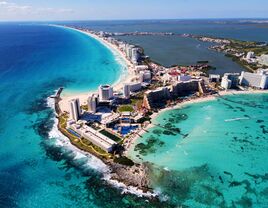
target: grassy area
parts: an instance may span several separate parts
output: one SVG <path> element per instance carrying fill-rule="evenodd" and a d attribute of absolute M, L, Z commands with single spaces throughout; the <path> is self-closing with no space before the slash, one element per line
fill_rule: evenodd
<path fill-rule="evenodd" d="M 122 139 L 119 137 L 103 129 L 103 130 L 100 131 L 100 133 L 106 136 L 116 142 L 121 142 Z"/>
<path fill-rule="evenodd" d="M 246 53 L 251 51 L 255 53 L 258 57 L 259 56 L 263 54 L 268 54 L 268 46 L 257 46 L 259 45 L 255 42 L 242 41 L 236 40 L 231 40 L 231 43 L 228 48 L 233 48 Z"/>
<path fill-rule="evenodd" d="M 119 112 L 133 112 L 134 110 L 133 106 L 131 105 L 121 105 L 118 109 Z"/>
<path fill-rule="evenodd" d="M 112 155 L 108 153 L 105 152 L 105 151 L 91 143 L 91 142 L 84 138 L 79 138 L 70 133 L 66 128 L 66 122 L 68 118 L 67 115 L 63 115 L 59 117 L 59 129 L 63 135 L 64 134 L 67 138 L 68 137 L 71 143 L 78 148 L 82 150 L 99 156 L 106 159 L 110 158 Z"/>

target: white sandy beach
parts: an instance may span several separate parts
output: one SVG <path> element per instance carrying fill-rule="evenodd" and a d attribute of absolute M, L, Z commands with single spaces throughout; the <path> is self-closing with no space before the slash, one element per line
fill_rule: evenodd
<path fill-rule="evenodd" d="M 185 105 L 198 103 L 210 101 L 215 100 L 220 96 L 231 95 L 251 94 L 257 94 L 264 93 L 268 93 L 268 90 L 253 90 L 241 91 L 233 90 L 229 90 L 227 91 L 221 91 L 217 94 L 206 96 L 205 97 L 189 98 L 189 100 L 186 100 L 174 106 L 163 109 L 156 113 L 153 113 L 151 116 L 152 121 L 161 113 L 165 112 L 166 111 L 178 109 L 182 108 Z M 128 142 L 126 146 L 126 150 L 125 154 L 128 155 L 131 147 L 135 142 L 136 140 L 140 139 L 140 135 L 142 135 L 146 133 L 146 131 L 155 126 L 152 124 L 150 124 L 147 126 L 138 133 L 140 134 L 138 135 L 134 135 L 128 139 Z"/>
<path fill-rule="evenodd" d="M 112 51 L 114 55 L 119 57 L 122 61 L 123 62 L 119 61 L 121 65 L 126 65 L 127 71 L 120 76 L 117 82 L 113 84 L 113 87 L 115 91 L 120 91 L 118 90 L 122 89 L 124 83 L 127 83 L 132 81 L 135 77 L 134 68 L 135 68 L 133 64 L 127 59 L 125 54 L 116 46 L 101 38 L 96 35 L 89 32 L 84 31 L 69 27 L 65 26 L 61 26 L 55 25 L 53 26 L 62 27 L 67 29 L 71 29 L 85 34 L 95 39 Z M 87 93 L 82 93 L 70 95 L 65 95 L 61 96 L 61 100 L 59 103 L 59 105 L 62 111 L 69 111 L 68 101 L 75 98 L 79 98 L 81 105 L 86 105 L 89 95 L 97 92 L 97 90 L 95 91 L 90 91 Z M 104 83 L 102 84 L 106 84 L 108 83 Z"/>

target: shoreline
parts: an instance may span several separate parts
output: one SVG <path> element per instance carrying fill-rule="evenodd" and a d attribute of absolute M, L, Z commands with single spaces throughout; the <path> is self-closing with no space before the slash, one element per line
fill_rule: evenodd
<path fill-rule="evenodd" d="M 48 97 L 47 102 L 48 107 L 53 109 L 55 114 L 54 123 L 53 127 L 49 133 L 49 138 L 52 139 L 54 138 L 56 140 L 55 147 L 62 148 L 69 150 L 75 154 L 69 159 L 75 162 L 75 161 L 81 158 L 87 158 L 85 170 L 88 167 L 103 174 L 102 180 L 106 182 L 110 185 L 121 190 L 123 195 L 125 193 L 133 194 L 139 197 L 145 197 L 153 200 L 157 200 L 158 194 L 153 190 L 147 186 L 146 181 L 148 180 L 147 175 L 136 175 L 137 171 L 142 167 L 146 170 L 139 174 L 143 174 L 148 171 L 146 166 L 144 165 L 137 164 L 131 168 L 116 164 L 111 160 L 106 160 L 100 157 L 92 152 L 88 152 L 79 148 L 73 144 L 69 138 L 63 134 L 59 127 L 59 120 L 57 116 L 59 114 L 55 108 L 57 104 L 57 98 L 52 98 Z M 143 181 L 136 178 L 140 178 L 139 177 L 147 179 Z M 136 180 L 130 180 L 132 176 Z M 124 177 L 125 174 L 131 177 Z M 140 184 L 134 184 L 140 181 Z M 75 166 L 79 167 L 79 165 L 75 165 Z M 83 167 L 81 170 L 83 171 Z"/>
<path fill-rule="evenodd" d="M 129 152 L 132 147 L 135 143 L 138 140 L 145 134 L 149 131 L 148 130 L 154 127 L 152 123 L 152 121 L 156 119 L 160 114 L 165 112 L 183 108 L 186 105 L 190 105 L 205 102 L 213 101 L 222 96 L 234 95 L 238 95 L 257 94 L 268 94 L 268 90 L 250 90 L 244 91 L 230 90 L 228 91 L 220 91 L 216 94 L 200 97 L 193 98 L 189 97 L 189 98 L 173 106 L 167 107 L 158 111 L 157 113 L 153 113 L 150 117 L 151 119 L 151 123 L 147 126 L 142 129 L 139 133 L 139 135 L 137 134 L 130 138 L 129 139 L 126 150 L 125 155 L 130 156 Z"/>
<path fill-rule="evenodd" d="M 73 30 L 84 34 L 94 39 L 111 51 L 114 56 L 115 59 L 122 68 L 122 73 L 118 79 L 112 84 L 111 85 L 114 89 L 115 91 L 119 91 L 123 86 L 124 83 L 126 83 L 130 82 L 136 77 L 134 71 L 135 66 L 127 59 L 125 54 L 116 46 L 115 45 L 110 43 L 104 39 L 94 34 L 87 31 L 82 30 L 71 27 L 59 25 L 51 25 L 49 26 L 60 27 L 66 29 Z M 92 90 L 85 93 L 69 93 L 71 94 L 61 96 L 61 101 L 59 102 L 59 106 L 62 111 L 62 112 L 67 111 L 68 111 L 69 107 L 68 106 L 68 101 L 75 98 L 79 98 L 80 102 L 82 105 L 86 105 L 89 95 L 97 92 L 97 88 L 96 90 Z"/>

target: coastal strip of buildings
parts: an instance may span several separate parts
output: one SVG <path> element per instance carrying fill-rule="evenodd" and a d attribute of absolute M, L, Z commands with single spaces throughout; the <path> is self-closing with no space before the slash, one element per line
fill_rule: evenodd
<path fill-rule="evenodd" d="M 175 104 L 186 98 L 190 98 L 194 96 L 201 96 L 215 93 L 219 90 L 226 90 L 231 89 L 246 90 L 247 88 L 260 89 L 268 89 L 268 69 L 260 69 L 253 73 L 248 72 L 236 73 L 227 73 L 222 76 L 215 74 L 210 74 L 209 77 L 201 70 L 208 65 L 203 64 L 185 67 L 176 66 L 167 68 L 151 62 L 143 62 L 147 59 L 143 54 L 142 49 L 133 45 L 122 42 L 99 32 L 93 32 L 97 35 L 112 44 L 118 47 L 123 53 L 134 65 L 133 71 L 136 76 L 129 83 L 123 83 L 122 89 L 115 92 L 112 86 L 105 84 L 99 86 L 98 92 L 90 95 L 88 97 L 86 106 L 81 106 L 79 99 L 73 99 L 69 101 L 69 108 L 67 126 L 67 130 L 76 137 L 87 139 L 91 143 L 108 153 L 113 153 L 120 147 L 124 139 L 136 134 L 141 130 L 145 122 L 148 122 L 148 112 L 156 111 L 167 106 L 171 103 Z M 132 102 L 132 98 L 136 99 L 136 95 L 142 95 L 141 105 L 139 106 Z M 119 111 L 122 106 L 125 110 Z"/>

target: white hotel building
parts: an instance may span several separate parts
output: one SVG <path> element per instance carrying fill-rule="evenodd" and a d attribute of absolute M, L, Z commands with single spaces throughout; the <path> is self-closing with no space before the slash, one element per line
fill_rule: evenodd
<path fill-rule="evenodd" d="M 109 85 L 101 85 L 99 88 L 98 93 L 99 91 L 99 97 L 100 101 L 109 101 L 113 96 L 113 88 Z"/>
<path fill-rule="evenodd" d="M 70 113 L 70 118 L 75 121 L 78 121 L 80 119 L 81 115 L 80 103 L 79 99 L 73 99 L 69 101 Z"/>
<path fill-rule="evenodd" d="M 240 83 L 239 81 L 240 85 L 245 86 L 254 87 L 260 89 L 267 89 L 268 87 L 268 71 L 262 70 L 263 69 L 259 70 L 258 71 L 257 73 L 243 72 L 241 74 L 240 79 L 239 77 Z"/>

